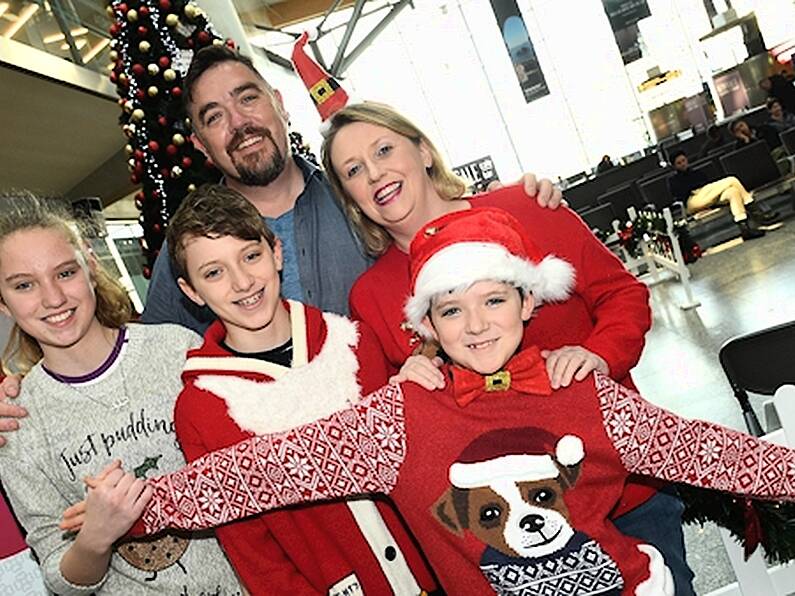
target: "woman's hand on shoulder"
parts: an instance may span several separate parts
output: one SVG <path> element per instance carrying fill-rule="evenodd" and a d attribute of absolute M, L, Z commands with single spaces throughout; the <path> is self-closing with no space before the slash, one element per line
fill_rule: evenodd
<path fill-rule="evenodd" d="M 595 370 L 608 375 L 610 374 L 608 363 L 601 357 L 581 346 L 564 346 L 555 350 L 542 350 L 541 355 L 546 361 L 547 372 L 553 389 L 569 386 L 573 380 L 582 381 Z"/>
<path fill-rule="evenodd" d="M 566 204 L 559 188 L 550 180 L 546 178 L 539 179 L 532 173 L 524 173 L 521 178 L 517 183 L 521 183 L 528 197 L 534 197 L 540 207 L 552 209 L 556 209 L 560 206 Z M 494 181 L 488 186 L 487 190 L 492 191 L 503 187 L 502 183 L 498 181 Z"/>
<path fill-rule="evenodd" d="M 443 362 L 440 357 L 429 358 L 423 355 L 413 355 L 408 358 L 401 368 L 398 374 L 392 376 L 389 381 L 391 383 L 398 383 L 408 381 L 414 382 L 426 389 L 430 391 L 445 388 L 445 377 L 439 369 Z"/>

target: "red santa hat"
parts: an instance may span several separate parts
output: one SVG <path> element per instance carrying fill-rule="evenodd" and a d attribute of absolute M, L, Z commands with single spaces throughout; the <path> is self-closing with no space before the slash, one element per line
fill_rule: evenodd
<path fill-rule="evenodd" d="M 505 211 L 493 208 L 473 208 L 447 214 L 425 225 L 415 236 L 410 247 L 411 295 L 404 308 L 408 321 L 417 332 L 426 337 L 431 333 L 422 323 L 429 310 L 432 298 L 441 294 L 468 287 L 477 281 L 494 280 L 509 283 L 532 293 L 537 303 L 566 299 L 574 283 L 575 275 L 573 267 L 563 259 L 545 254 L 527 237 L 518 221 Z"/>
<path fill-rule="evenodd" d="M 518 482 L 535 481 L 557 478 L 560 474 L 559 466 L 574 466 L 582 462 L 585 456 L 583 443 L 580 438 L 574 435 L 565 435 L 558 439 L 548 431 L 533 427 L 494 430 L 482 435 L 469 444 L 449 470 L 449 478 L 452 485 L 461 489 L 468 489 L 490 486 L 500 481 Z"/>
<path fill-rule="evenodd" d="M 296 42 L 292 54 L 292 61 L 297 72 L 308 90 L 324 124 L 328 118 L 348 103 L 348 95 L 336 80 L 319 65 L 306 54 L 304 48 L 310 36 L 305 31 Z"/>

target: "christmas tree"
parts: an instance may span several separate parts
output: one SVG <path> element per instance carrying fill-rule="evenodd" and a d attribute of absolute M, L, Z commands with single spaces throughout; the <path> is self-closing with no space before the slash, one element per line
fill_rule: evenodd
<path fill-rule="evenodd" d="M 190 123 L 182 103 L 183 81 L 194 52 L 205 46 L 225 43 L 234 48 L 232 40 L 224 40 L 214 31 L 205 14 L 196 4 L 182 0 L 118 0 L 110 3 L 107 10 L 114 21 L 110 29 L 112 70 L 109 78 L 116 84 L 121 108 L 120 125 L 129 142 L 126 146 L 131 181 L 142 186 L 135 199 L 144 233 L 141 244 L 148 263 L 143 272 L 147 279 L 151 274 L 151 267 L 163 242 L 167 222 L 186 194 L 202 183 L 218 180 L 219 174 L 190 140 Z"/>

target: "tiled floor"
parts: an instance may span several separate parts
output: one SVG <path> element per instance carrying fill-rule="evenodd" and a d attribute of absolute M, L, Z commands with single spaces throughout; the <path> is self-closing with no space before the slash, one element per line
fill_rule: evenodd
<path fill-rule="evenodd" d="M 741 414 L 719 364 L 717 354 L 722 343 L 733 336 L 795 319 L 795 220 L 790 219 L 786 225 L 761 239 L 743 243 L 722 252 L 704 257 L 690 267 L 694 292 L 702 306 L 685 312 L 677 305 L 685 300 L 680 285 L 674 281 L 664 282 L 652 287 L 653 326 L 640 362 L 633 372 L 633 377 L 642 394 L 651 401 L 685 416 L 703 418 L 745 431 Z M 686 531 L 689 562 L 697 575 L 695 585 L 698 594 L 705 594 L 735 580 L 714 528 L 688 527 Z"/>

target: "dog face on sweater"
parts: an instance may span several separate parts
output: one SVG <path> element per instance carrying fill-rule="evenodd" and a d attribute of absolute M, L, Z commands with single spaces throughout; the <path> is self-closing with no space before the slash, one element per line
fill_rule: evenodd
<path fill-rule="evenodd" d="M 525 558 L 537 558 L 554 553 L 566 545 L 575 532 L 569 521 L 569 513 L 563 498 L 564 492 L 574 486 L 581 466 L 564 466 L 556 464 L 561 473 L 557 478 L 528 481 L 516 481 L 508 479 L 495 480 L 488 485 L 469 488 L 450 487 L 434 505 L 434 514 L 439 521 L 454 533 L 459 534 L 468 529 L 481 541 L 507 556 Z"/>

